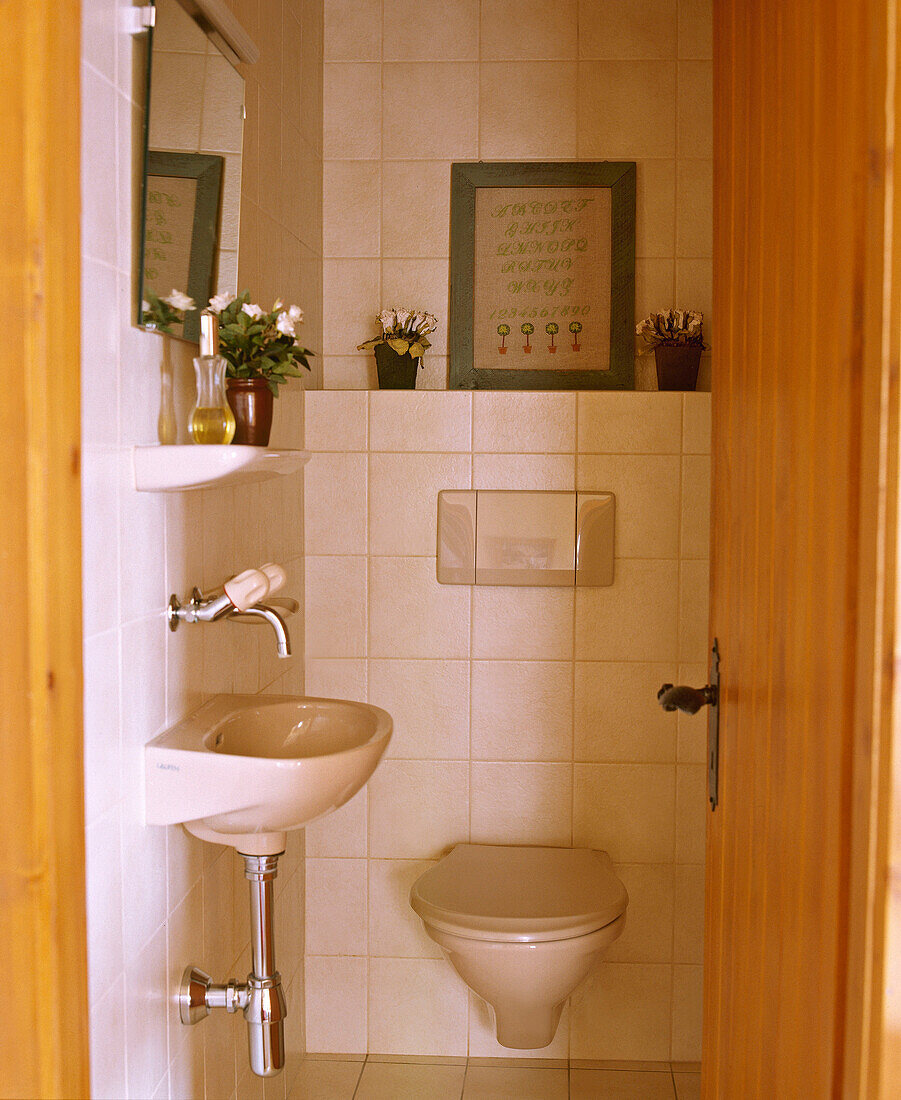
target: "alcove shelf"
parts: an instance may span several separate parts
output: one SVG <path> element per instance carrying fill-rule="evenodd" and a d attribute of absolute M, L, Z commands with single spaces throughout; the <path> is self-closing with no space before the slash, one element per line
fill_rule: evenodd
<path fill-rule="evenodd" d="M 157 445 L 133 447 L 133 469 L 135 490 L 145 492 L 176 492 L 264 480 L 293 473 L 301 469 L 310 456 L 305 450 L 275 449 L 243 445 Z"/>

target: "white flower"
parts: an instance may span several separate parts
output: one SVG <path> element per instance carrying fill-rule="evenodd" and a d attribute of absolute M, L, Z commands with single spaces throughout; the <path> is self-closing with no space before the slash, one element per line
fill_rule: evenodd
<path fill-rule="evenodd" d="M 384 333 L 388 333 L 392 331 L 396 323 L 396 315 L 394 310 L 384 310 L 379 314 L 378 319 L 381 324 Z"/>
<path fill-rule="evenodd" d="M 236 296 L 227 291 L 219 294 L 213 297 L 209 300 L 209 307 L 210 311 L 217 315 L 231 304 Z"/>
<path fill-rule="evenodd" d="M 399 331 L 403 333 L 412 316 L 411 311 L 404 309 L 398 309 L 394 311 L 396 315 L 396 324 Z"/>
<path fill-rule="evenodd" d="M 275 327 L 281 333 L 286 336 L 295 337 L 295 326 L 288 312 L 281 312 L 277 318 Z"/>
<path fill-rule="evenodd" d="M 291 305 L 287 312 L 288 316 L 293 324 L 302 323 L 303 321 L 303 312 L 301 308 L 296 305 Z"/>
<path fill-rule="evenodd" d="M 151 307 L 148 301 L 142 299 L 141 306 L 142 312 L 150 312 Z"/>
<path fill-rule="evenodd" d="M 161 299 L 173 308 L 182 311 L 188 311 L 196 309 L 194 299 L 173 288 L 169 296 Z"/>
<path fill-rule="evenodd" d="M 283 309 L 283 303 L 281 299 L 277 298 L 274 303 L 272 308 L 272 312 L 279 311 Z"/>
<path fill-rule="evenodd" d="M 245 303 L 242 307 L 242 312 L 255 320 L 259 319 L 264 314 L 260 306 L 256 304 L 252 304 Z"/>

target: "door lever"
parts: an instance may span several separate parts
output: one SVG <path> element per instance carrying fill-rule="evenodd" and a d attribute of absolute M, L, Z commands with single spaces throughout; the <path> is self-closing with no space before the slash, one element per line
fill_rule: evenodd
<path fill-rule="evenodd" d="M 698 689 L 683 685 L 663 684 L 656 697 L 664 710 L 669 712 L 679 710 L 691 715 L 696 714 L 704 705 L 717 705 L 717 687 L 713 685 L 706 685 L 702 688 Z"/>

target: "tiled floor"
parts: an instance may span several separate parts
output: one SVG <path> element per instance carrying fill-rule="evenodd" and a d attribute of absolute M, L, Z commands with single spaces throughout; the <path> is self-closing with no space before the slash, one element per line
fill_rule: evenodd
<path fill-rule="evenodd" d="M 476 1063 L 443 1064 L 365 1059 L 325 1059 L 312 1057 L 305 1060 L 288 1094 L 288 1100 L 504 1100 L 509 1097 L 518 1100 L 700 1100 L 700 1073 L 684 1064 L 643 1063 L 640 1068 L 585 1068 Z"/>

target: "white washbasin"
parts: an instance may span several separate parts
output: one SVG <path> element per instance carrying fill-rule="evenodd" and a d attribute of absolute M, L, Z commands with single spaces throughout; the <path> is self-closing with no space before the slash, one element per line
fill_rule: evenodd
<path fill-rule="evenodd" d="M 146 817 L 147 824 L 183 824 L 190 833 L 204 840 L 230 845 L 247 854 L 269 855 L 284 851 L 287 831 L 297 829 L 345 804 L 368 780 L 389 743 L 394 723 L 387 712 L 371 705 L 351 701 L 290 696 L 224 695 L 215 698 L 145 745 Z"/>

